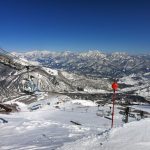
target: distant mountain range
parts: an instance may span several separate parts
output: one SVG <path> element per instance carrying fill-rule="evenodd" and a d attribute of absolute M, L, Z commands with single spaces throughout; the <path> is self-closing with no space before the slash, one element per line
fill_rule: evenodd
<path fill-rule="evenodd" d="M 70 72 L 79 74 L 92 77 L 115 78 L 119 78 L 127 75 L 134 74 L 138 75 L 140 76 L 150 72 L 150 54 L 148 55 L 130 55 L 126 53 L 120 52 L 116 52 L 109 54 L 103 53 L 99 51 L 95 50 L 97 51 L 79 52 L 72 52 L 68 51 L 62 52 L 39 51 L 35 51 L 23 53 L 19 53 L 13 52 L 13 56 L 14 55 L 18 57 L 24 58 L 31 61 L 38 61 L 42 66 L 49 67 L 53 69 L 62 69 L 67 71 Z"/>
<path fill-rule="evenodd" d="M 91 93 L 98 97 L 91 97 L 91 95 L 83 95 L 85 99 L 93 99 L 98 98 L 103 99 L 110 100 L 112 90 L 111 85 L 114 78 L 118 78 L 119 88 L 118 92 L 126 95 L 125 93 L 132 95 L 134 97 L 128 97 L 132 100 L 136 101 L 137 98 L 142 99 L 136 95 L 138 95 L 143 97 L 150 101 L 150 61 L 150 55 L 136 55 L 132 56 L 125 53 L 119 53 L 105 54 L 101 52 L 97 51 L 93 51 L 77 53 L 71 52 L 59 52 L 37 51 L 22 53 L 17 53 L 15 52 L 11 54 L 11 58 L 10 61 L 8 56 L 1 55 L 1 60 L 0 66 L 1 70 L 0 77 L 0 96 L 1 101 L 8 101 L 13 97 L 17 98 L 25 92 L 30 91 L 44 91 L 48 92 L 71 93 L 75 93 L 75 98 L 83 93 L 86 94 Z M 100 98 L 100 95 L 96 95 L 93 93 L 100 93 L 102 97 Z M 28 68 L 27 66 L 31 66 Z"/>

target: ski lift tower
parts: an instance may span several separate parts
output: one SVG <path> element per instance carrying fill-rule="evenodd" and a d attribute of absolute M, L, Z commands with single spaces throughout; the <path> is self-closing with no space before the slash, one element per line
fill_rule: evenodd
<path fill-rule="evenodd" d="M 28 81 L 29 79 L 29 66 L 26 66 L 27 71 L 28 75 Z"/>

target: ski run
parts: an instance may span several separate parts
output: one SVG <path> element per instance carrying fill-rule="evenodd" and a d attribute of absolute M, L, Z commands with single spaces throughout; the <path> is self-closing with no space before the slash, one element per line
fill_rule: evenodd
<path fill-rule="evenodd" d="M 115 128 L 111 129 L 111 119 L 107 119 L 111 117 L 110 107 L 110 103 L 104 106 L 97 106 L 97 104 L 92 101 L 86 100 L 80 100 L 78 99 L 74 100 L 66 96 L 60 94 L 44 93 L 41 92 L 37 93 L 39 100 L 28 105 L 14 100 L 5 103 L 16 103 L 18 106 L 18 112 L 7 114 L 0 114 L 0 118 L 8 122 L 3 123 L 3 120 L 0 120 L 0 126 L 1 130 L 0 135 L 0 150 L 121 150 L 143 150 L 150 150 L 150 118 L 143 119 L 139 121 L 129 118 L 129 123 L 125 124 L 122 121 L 122 116 L 119 112 L 119 106 L 115 105 L 115 121 L 114 127 Z M 149 106 L 145 107 L 141 106 L 141 110 L 147 110 Z"/>

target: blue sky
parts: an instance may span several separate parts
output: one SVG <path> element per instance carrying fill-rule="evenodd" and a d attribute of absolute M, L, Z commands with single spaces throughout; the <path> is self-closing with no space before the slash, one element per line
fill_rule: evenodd
<path fill-rule="evenodd" d="M 101 50 L 105 52 L 120 51 L 125 51 L 131 53 L 146 53 L 150 51 L 150 0 L 0 0 L 0 46 L 5 49 L 11 51 L 15 51 L 42 50 L 56 50 L 60 51 L 65 50 L 71 50 L 75 51 L 90 50 L 96 49 Z"/>

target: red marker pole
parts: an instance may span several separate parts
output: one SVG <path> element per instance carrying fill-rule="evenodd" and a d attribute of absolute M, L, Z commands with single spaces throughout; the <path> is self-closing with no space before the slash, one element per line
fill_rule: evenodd
<path fill-rule="evenodd" d="M 112 102 L 113 100 L 113 104 L 112 115 L 112 121 L 111 128 L 113 128 L 114 120 L 114 109 L 115 101 L 116 93 L 114 89 L 113 97 Z"/>
<path fill-rule="evenodd" d="M 112 116 L 112 121 L 111 128 L 113 128 L 114 122 L 114 108 L 116 95 L 116 91 L 118 87 L 118 85 L 116 81 L 112 84 L 113 92 L 114 90 L 113 95 L 112 101 L 113 103 Z"/>

